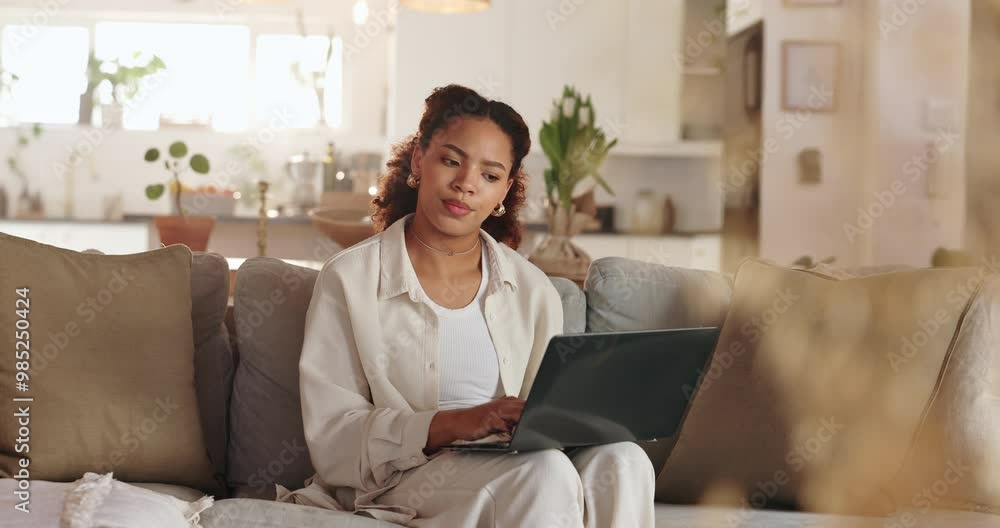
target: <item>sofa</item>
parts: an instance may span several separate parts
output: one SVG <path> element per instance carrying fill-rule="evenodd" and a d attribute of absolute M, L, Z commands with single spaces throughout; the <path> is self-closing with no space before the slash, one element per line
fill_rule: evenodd
<path fill-rule="evenodd" d="M 274 484 L 296 489 L 313 473 L 304 439 L 298 395 L 298 359 L 303 337 L 303 322 L 318 272 L 266 257 L 250 258 L 238 269 L 232 306 L 228 319 L 229 271 L 221 255 L 195 252 L 192 267 L 192 324 L 195 343 L 195 379 L 201 423 L 210 460 L 224 491 L 214 490 L 216 502 L 200 515 L 203 527 L 385 527 L 394 525 L 346 513 L 273 502 Z M 731 277 L 707 271 L 673 268 L 619 258 L 605 258 L 593 262 L 583 290 L 564 278 L 551 278 L 563 301 L 565 333 L 599 331 L 721 326 L 727 315 L 733 283 Z M 700 504 L 656 503 L 657 527 L 788 526 L 936 526 L 973 527 L 1000 526 L 1000 515 L 966 511 L 935 511 L 906 517 L 902 512 L 883 517 L 814 513 L 777 508 L 753 509 L 730 502 L 707 500 Z M 672 438 L 642 444 L 658 473 L 673 445 Z M 136 483 L 185 500 L 195 500 L 207 491 L 166 484 Z M 35 485 L 35 504 L 58 504 L 57 497 L 45 497 L 45 485 Z"/>

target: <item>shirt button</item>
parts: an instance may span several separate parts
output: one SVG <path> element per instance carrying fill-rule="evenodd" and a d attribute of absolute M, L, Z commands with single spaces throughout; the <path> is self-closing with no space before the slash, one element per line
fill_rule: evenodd
<path fill-rule="evenodd" d="M 509 365 L 510 361 L 508 358 L 504 358 L 503 361 L 503 362 L 505 365 Z"/>

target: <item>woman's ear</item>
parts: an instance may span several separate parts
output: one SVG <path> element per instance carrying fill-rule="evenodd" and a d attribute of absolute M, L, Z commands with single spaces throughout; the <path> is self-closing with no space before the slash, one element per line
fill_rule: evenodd
<path fill-rule="evenodd" d="M 418 175 L 422 172 L 421 168 L 423 157 L 423 152 L 419 144 L 415 144 L 411 156 L 410 164 L 411 168 L 411 172 Z"/>

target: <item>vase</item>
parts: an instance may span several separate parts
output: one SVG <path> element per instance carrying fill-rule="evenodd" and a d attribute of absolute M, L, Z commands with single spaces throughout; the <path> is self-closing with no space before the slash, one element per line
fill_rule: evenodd
<path fill-rule="evenodd" d="M 591 258 L 585 251 L 573 243 L 572 238 L 582 232 L 590 216 L 579 212 L 574 204 L 567 207 L 560 204 L 550 205 L 548 212 L 549 233 L 539 246 L 530 255 L 529 260 L 549 276 L 563 277 L 573 281 L 582 286 L 588 272 Z"/>
<path fill-rule="evenodd" d="M 209 216 L 158 216 L 154 217 L 154 223 L 158 231 L 161 243 L 165 246 L 176 244 L 182 244 L 187 246 L 193 251 L 203 252 L 207 250 L 208 242 L 216 222 L 215 217 Z"/>

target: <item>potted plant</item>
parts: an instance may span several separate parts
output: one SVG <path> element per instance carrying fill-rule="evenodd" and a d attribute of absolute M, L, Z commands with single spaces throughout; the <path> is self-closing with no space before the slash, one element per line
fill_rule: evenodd
<path fill-rule="evenodd" d="M 187 245 L 194 251 L 205 251 L 215 223 L 214 216 L 190 214 L 202 211 L 196 206 L 182 204 L 182 197 L 185 187 L 179 175 L 189 169 L 199 174 L 208 174 L 210 170 L 210 161 L 202 154 L 193 154 L 188 157 L 189 152 L 186 144 L 178 140 L 169 146 L 167 151 L 169 158 L 163 160 L 163 166 L 171 175 L 169 183 L 173 201 L 173 215 L 155 217 L 154 222 L 164 245 L 179 243 Z M 165 193 L 166 184 L 149 184 L 145 190 L 147 198 L 155 201 Z M 144 155 L 145 162 L 154 163 L 160 161 L 161 154 L 158 148 L 149 148 Z"/>
<path fill-rule="evenodd" d="M 102 121 L 105 126 L 119 126 L 121 122 L 123 107 L 139 93 L 143 79 L 164 69 L 166 65 L 160 57 L 154 54 L 143 64 L 125 65 L 117 58 L 110 60 L 100 60 L 92 50 L 88 58 L 87 73 L 87 85 L 81 98 L 79 123 L 90 124 L 96 89 L 105 81 L 109 84 L 112 97 L 112 104 L 102 105 Z M 138 51 L 131 56 L 131 62 L 136 62 L 143 53 Z"/>
<path fill-rule="evenodd" d="M 549 235 L 528 259 L 548 274 L 583 281 L 590 263 L 590 256 L 572 242 L 571 238 L 582 231 L 591 216 L 580 212 L 574 198 L 574 192 L 579 184 L 589 179 L 613 195 L 613 192 L 599 172 L 611 148 L 617 144 L 617 139 L 609 141 L 600 127 L 595 125 L 596 117 L 590 95 L 585 98 L 571 86 L 565 86 L 561 98 L 554 100 L 550 121 L 544 122 L 540 131 L 540 142 L 550 165 L 544 172 L 548 209 Z"/>

